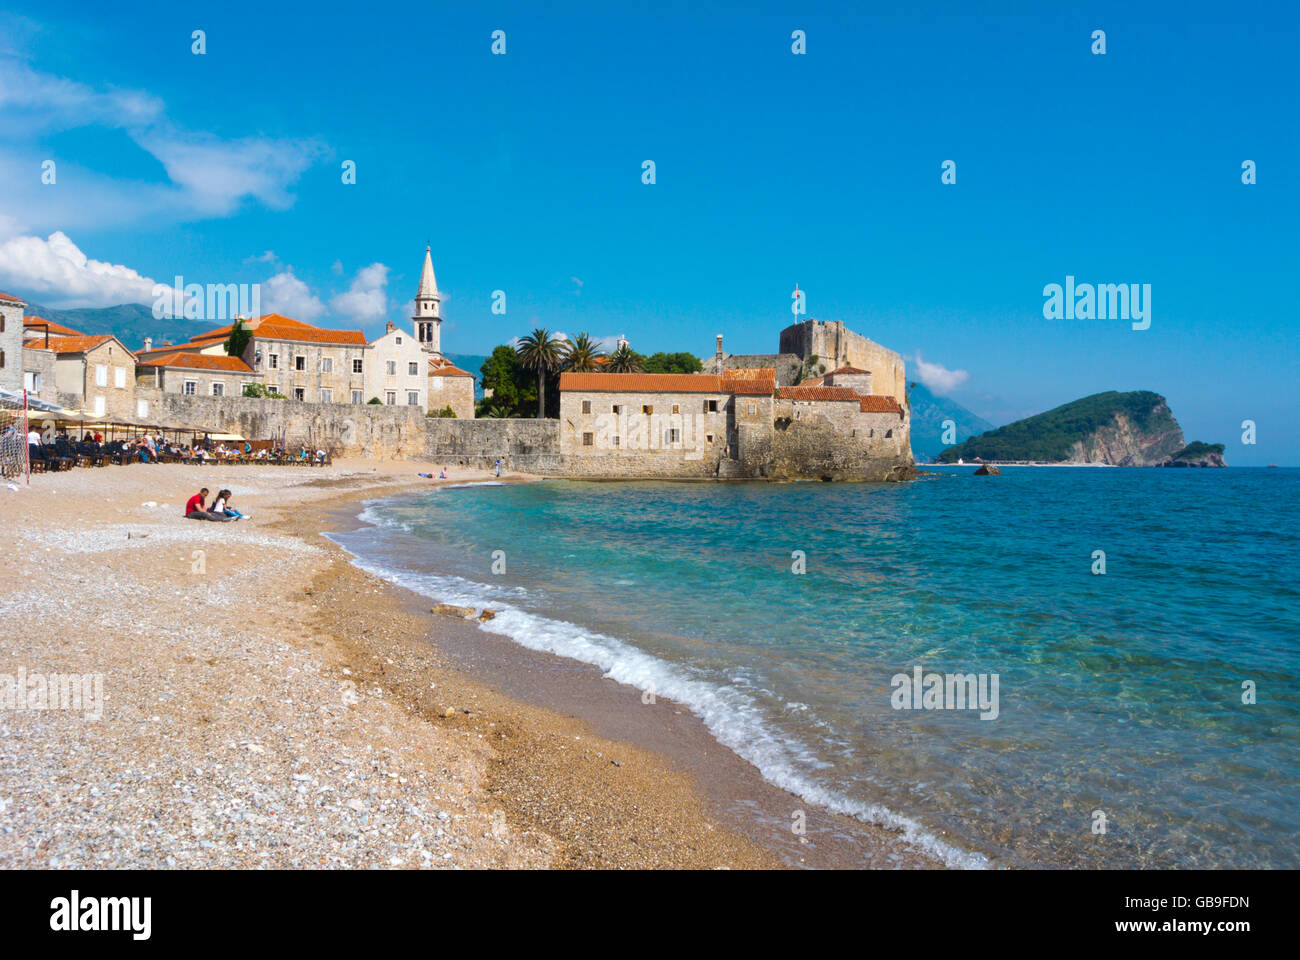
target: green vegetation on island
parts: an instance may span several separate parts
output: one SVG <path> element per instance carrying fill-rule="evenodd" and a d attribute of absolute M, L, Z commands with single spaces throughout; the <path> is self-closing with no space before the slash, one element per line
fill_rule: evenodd
<path fill-rule="evenodd" d="M 1213 455 L 1223 456 L 1225 449 L 1225 445 L 1221 443 L 1209 444 L 1199 441 L 1193 441 L 1172 457 L 1171 460 L 1198 460 Z"/>
<path fill-rule="evenodd" d="M 1071 460 L 1074 443 L 1088 444 L 1097 432 L 1116 423 L 1118 417 L 1123 416 L 1138 434 L 1148 435 L 1177 430 L 1181 444 L 1181 432 L 1163 397 L 1151 391 L 1108 391 L 1074 401 L 1045 412 L 986 432 L 943 450 L 937 459 L 946 463 L 975 459 L 1020 462 L 1059 462 Z"/>

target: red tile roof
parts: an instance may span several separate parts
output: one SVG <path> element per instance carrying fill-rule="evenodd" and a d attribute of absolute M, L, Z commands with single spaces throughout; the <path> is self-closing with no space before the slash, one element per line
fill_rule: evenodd
<path fill-rule="evenodd" d="M 473 377 L 473 374 L 457 367 L 452 364 L 444 358 L 444 360 L 430 359 L 428 375 L 433 376 L 466 376 Z"/>
<path fill-rule="evenodd" d="M 318 327 L 274 313 L 244 321 L 245 325 L 257 338 L 301 342 L 326 343 L 353 345 L 367 345 L 364 333 L 358 330 L 341 330 Z M 212 341 L 228 339 L 234 323 L 193 336 L 191 343 L 197 347 L 210 346 Z"/>
<path fill-rule="evenodd" d="M 117 340 L 111 334 L 87 336 L 85 335 L 71 336 L 50 337 L 48 348 L 57 354 L 66 354 L 86 352 L 110 340 Z M 42 336 L 23 343 L 25 347 L 36 349 L 46 349 L 45 340 Z"/>
<path fill-rule="evenodd" d="M 253 369 L 239 357 L 212 355 L 190 352 L 181 352 L 141 361 L 140 366 L 149 367 L 167 367 L 184 369 L 222 371 L 242 373 L 254 373 Z"/>
<path fill-rule="evenodd" d="M 830 401 L 857 402 L 862 396 L 848 386 L 807 386 L 802 385 L 778 388 L 777 395 L 778 399 L 787 399 L 801 401 Z"/>
<path fill-rule="evenodd" d="M 0 293 L 0 300 L 13 303 L 24 304 L 27 302 L 20 298 L 4 293 Z"/>
<path fill-rule="evenodd" d="M 23 320 L 25 336 L 44 338 L 46 326 L 51 337 L 56 336 L 85 336 L 82 332 L 65 326 L 53 321 L 48 321 L 38 316 L 25 316 Z"/>
<path fill-rule="evenodd" d="M 797 385 L 803 387 L 816 386 L 824 386 L 824 376 L 818 376 L 820 377 L 805 379 Z"/>
<path fill-rule="evenodd" d="M 643 373 L 563 372 L 560 378 L 560 389 L 587 392 L 612 392 L 703 393 L 771 396 L 775 389 L 775 371 L 771 369 L 725 370 L 722 376 L 710 374 L 657 374 Z"/>
<path fill-rule="evenodd" d="M 742 369 L 724 370 L 721 378 L 723 391 L 739 395 L 772 396 L 776 389 L 775 378 L 775 370 L 771 368 L 760 368 L 758 369 Z"/>
<path fill-rule="evenodd" d="M 893 397 L 880 395 L 863 395 L 860 400 L 860 412 L 874 412 L 902 414 L 902 408 Z"/>
<path fill-rule="evenodd" d="M 865 370 L 851 366 L 844 366 L 831 371 L 829 375 L 840 374 L 870 374 L 870 371 Z"/>
<path fill-rule="evenodd" d="M 715 375 L 691 374 L 671 374 L 562 372 L 560 376 L 560 390 L 595 392 L 725 393 L 721 378 Z"/>

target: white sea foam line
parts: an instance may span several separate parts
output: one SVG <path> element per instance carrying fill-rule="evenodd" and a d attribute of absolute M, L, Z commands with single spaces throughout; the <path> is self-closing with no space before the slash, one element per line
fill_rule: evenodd
<path fill-rule="evenodd" d="M 500 634 L 525 647 L 598 666 L 608 678 L 675 701 L 691 708 L 718 742 L 755 766 L 768 781 L 806 800 L 836 812 L 898 831 L 906 842 L 955 868 L 984 869 L 990 864 L 984 855 L 959 849 L 934 835 L 915 820 L 897 813 L 880 804 L 855 802 L 814 783 L 796 769 L 795 759 L 814 764 L 817 759 L 803 746 L 780 740 L 769 731 L 755 702 L 738 691 L 685 675 L 685 670 L 619 640 L 562 621 L 552 620 L 508 606 L 498 608 L 495 619 L 478 625 L 483 631 Z M 481 607 L 485 592 L 494 592 L 489 586 L 458 578 L 396 570 L 362 557 L 343 547 L 358 568 L 440 602 Z"/>

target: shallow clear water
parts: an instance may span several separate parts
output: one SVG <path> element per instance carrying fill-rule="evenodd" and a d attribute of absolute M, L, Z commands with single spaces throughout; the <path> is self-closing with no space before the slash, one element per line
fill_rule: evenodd
<path fill-rule="evenodd" d="M 614 678 L 688 704 L 720 739 L 784 788 L 847 813 L 896 825 L 917 843 L 959 865 L 1212 866 L 1300 867 L 1300 590 L 1300 470 L 1006 469 L 1000 478 L 976 478 L 968 466 L 906 484 L 707 484 L 554 482 L 447 489 L 372 504 L 364 515 L 373 525 L 336 537 L 362 565 L 440 600 L 493 605 L 503 612 L 484 627 L 526 645 L 594 663 Z M 998 717 L 982 721 L 977 711 L 893 709 L 891 677 L 923 671 L 998 675 Z M 1242 704 L 1242 681 L 1256 684 L 1257 704 Z M 793 550 L 806 554 L 806 574 L 792 574 Z M 1096 550 L 1105 551 L 1106 574 L 1092 573 Z M 1097 809 L 1107 818 L 1105 834 L 1092 832 Z M 494 551 L 504 551 L 505 572 L 492 572 Z"/>

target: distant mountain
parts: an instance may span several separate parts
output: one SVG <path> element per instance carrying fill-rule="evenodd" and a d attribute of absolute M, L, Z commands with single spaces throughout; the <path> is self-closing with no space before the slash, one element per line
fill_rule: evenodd
<path fill-rule="evenodd" d="M 911 444 L 914 455 L 918 461 L 932 461 L 953 444 L 944 444 L 945 421 L 952 421 L 954 428 L 953 442 L 960 443 L 978 434 L 994 429 L 994 425 L 948 398 L 937 396 L 920 383 L 916 383 L 908 393 L 911 410 Z"/>
<path fill-rule="evenodd" d="M 82 308 L 62 310 L 29 302 L 25 310 L 27 316 L 38 316 L 88 334 L 113 334 L 133 351 L 141 350 L 146 337 L 152 338 L 155 347 L 160 346 L 164 339 L 177 343 L 187 342 L 193 336 L 211 329 L 219 324 L 181 319 L 155 319 L 151 307 L 140 304 L 125 304 L 102 308 Z"/>
<path fill-rule="evenodd" d="M 1157 466 L 1185 449 L 1183 433 L 1162 395 L 1148 391 L 1120 392 L 1110 391 L 1079 399 L 1046 412 L 994 429 L 941 452 L 940 462 L 954 462 L 958 459 L 973 460 L 1056 462 L 1063 463 L 1102 463 L 1123 466 Z"/>

